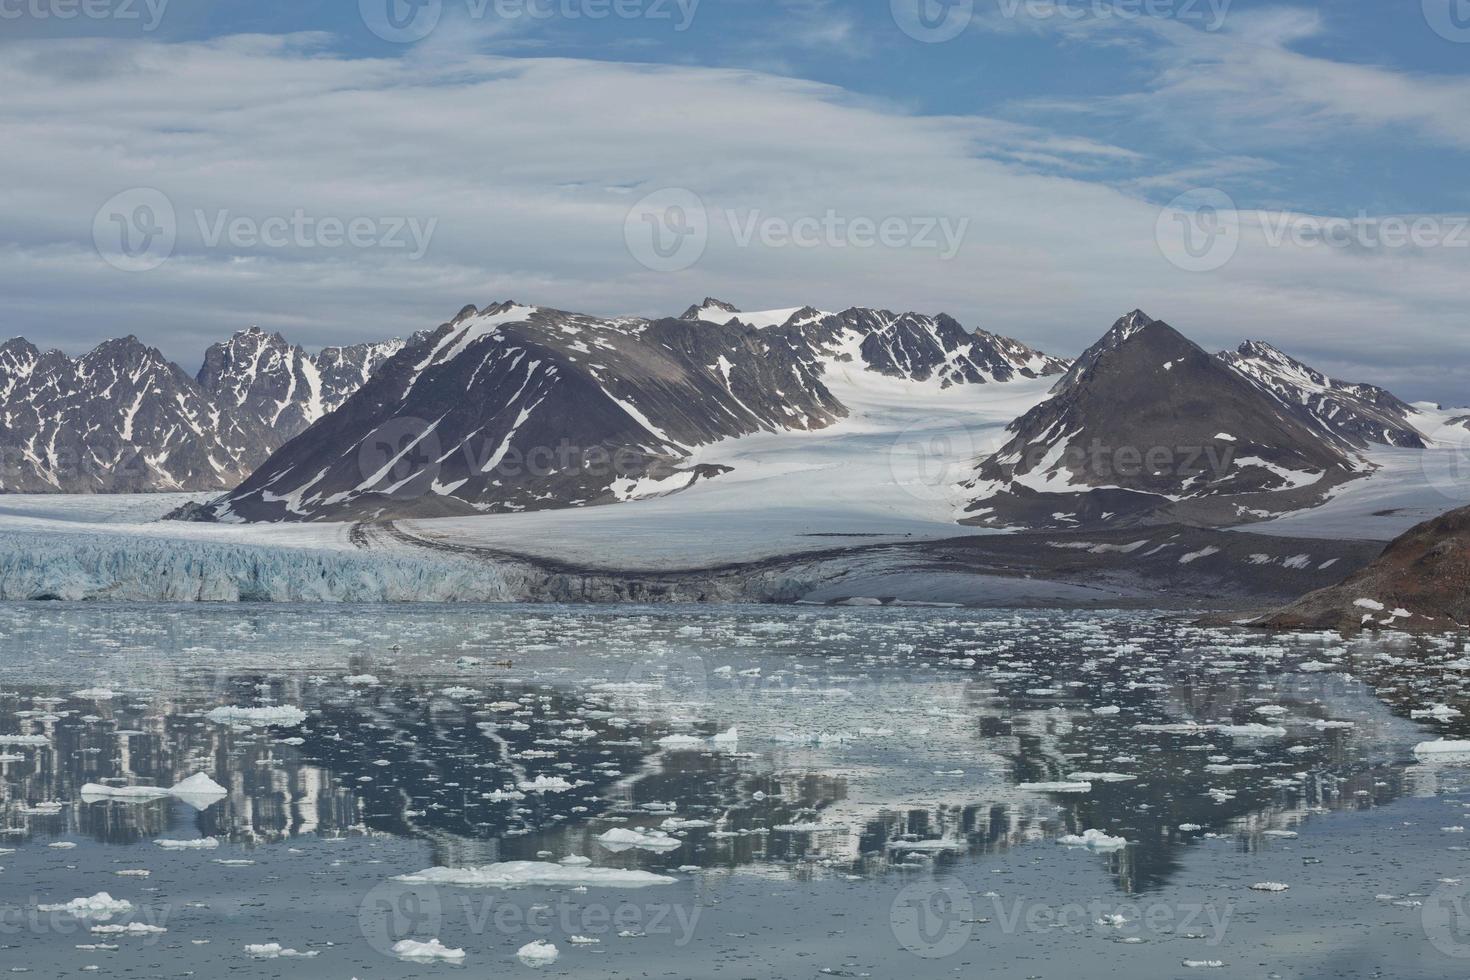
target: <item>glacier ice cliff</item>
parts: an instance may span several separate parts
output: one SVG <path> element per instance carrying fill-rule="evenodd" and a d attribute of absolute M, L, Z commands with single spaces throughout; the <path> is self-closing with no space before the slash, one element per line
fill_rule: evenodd
<path fill-rule="evenodd" d="M 44 534 L 12 531 L 0 533 L 0 600 L 120 600 L 133 601 L 396 602 L 509 601 L 525 591 L 515 566 L 377 551 L 360 553 L 117 535 Z"/>

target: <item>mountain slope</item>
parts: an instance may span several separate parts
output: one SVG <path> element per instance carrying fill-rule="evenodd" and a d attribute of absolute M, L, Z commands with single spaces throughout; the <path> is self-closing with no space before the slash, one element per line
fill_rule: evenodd
<path fill-rule="evenodd" d="M 1386 390 L 1370 385 L 1337 381 L 1263 342 L 1246 341 L 1233 351 L 1220 352 L 1217 356 L 1234 370 L 1271 393 L 1303 420 L 1339 435 L 1353 445 L 1361 448 L 1373 443 L 1408 448 L 1425 448 L 1424 438 L 1411 422 L 1415 409 Z"/>
<path fill-rule="evenodd" d="M 1167 522 L 1227 525 L 1255 520 L 1318 502 L 1329 489 L 1360 474 L 1366 465 L 1323 431 L 1297 419 L 1274 397 L 1163 323 L 1135 310 L 1121 319 L 1070 368 L 1048 399 L 1012 423 L 1010 442 L 978 465 L 975 477 L 964 485 L 972 496 L 964 522 L 996 526 L 1073 527 Z"/>
<path fill-rule="evenodd" d="M 676 492 L 724 470 L 696 462 L 696 448 L 737 436 L 825 428 L 849 413 L 822 381 L 831 365 L 854 362 L 877 374 L 947 387 L 1061 370 L 1060 363 L 1006 338 L 967 333 L 948 318 L 859 310 L 832 315 L 808 308 L 752 315 L 710 299 L 674 320 L 606 319 L 504 302 L 480 311 L 470 306 L 422 342 L 401 352 L 339 410 L 287 445 L 236 491 L 208 508 L 214 518 L 242 520 L 330 520 L 526 511 L 612 502 Z"/>
<path fill-rule="evenodd" d="M 702 304 L 691 306 L 680 318 L 687 321 L 724 324 L 734 321 L 758 328 L 798 327 L 812 348 L 832 352 L 844 347 L 844 338 L 858 338 L 857 349 L 845 352 L 869 368 L 887 376 L 924 382 L 937 377 L 942 388 L 961 383 L 1005 382 L 1020 377 L 1038 377 L 1061 373 L 1069 366 L 1067 361 L 1044 354 L 1018 341 L 982 330 L 968 331 L 947 314 L 932 315 L 854 308 L 838 313 L 824 313 L 811 307 L 746 314 L 727 302 L 707 297 Z"/>
<path fill-rule="evenodd" d="M 1438 630 L 1462 628 L 1470 623 L 1470 507 L 1454 510 L 1417 526 L 1389 544 L 1380 557 L 1342 583 L 1313 593 L 1253 624 L 1280 629 L 1332 629 L 1349 632 L 1367 629 Z"/>
<path fill-rule="evenodd" d="M 158 352 L 131 336 L 106 342 L 76 360 L 56 351 L 43 352 L 19 337 L 0 346 L 0 391 L 3 395 L 3 416 L 0 420 L 0 449 L 5 454 L 0 489 L 10 492 L 137 492 L 164 489 L 221 489 L 237 483 L 247 473 L 216 436 L 214 407 L 193 380 Z"/>
<path fill-rule="evenodd" d="M 251 328 L 208 350 L 198 377 L 191 377 L 161 354 L 132 337 L 109 341 L 75 360 L 58 351 L 43 352 L 21 337 L 0 345 L 0 452 L 0 491 L 88 493 L 227 489 L 236 485 L 287 440 L 345 400 L 400 342 L 329 349 L 315 360 L 279 337 Z"/>

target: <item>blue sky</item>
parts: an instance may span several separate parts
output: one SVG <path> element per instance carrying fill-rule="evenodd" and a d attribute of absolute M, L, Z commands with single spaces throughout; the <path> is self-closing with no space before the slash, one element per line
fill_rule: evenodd
<path fill-rule="evenodd" d="M 193 369 L 206 342 L 254 322 L 313 347 L 430 327 L 462 306 L 505 298 L 603 313 L 669 314 L 710 293 L 748 308 L 869 305 L 938 311 L 1072 355 L 1136 305 L 1214 348 L 1259 336 L 1337 374 L 1387 384 L 1408 397 L 1460 402 L 1469 355 L 1470 235 L 1458 221 L 1470 208 L 1465 174 L 1470 132 L 1470 5 L 1463 0 L 1285 3 L 1238 0 L 873 0 L 417 0 L 207 2 L 96 0 L 95 16 L 60 17 L 70 0 L 0 0 L 0 132 L 15 151 L 0 163 L 10 218 L 0 232 L 0 309 L 5 331 L 75 352 L 116 333 L 135 332 Z M 651 269 L 630 242 L 636 210 L 671 190 L 692 192 L 707 225 L 692 263 Z M 160 192 L 173 222 L 165 261 L 145 269 L 110 264 L 96 236 L 138 216 L 138 190 Z M 314 230 L 261 244 L 259 232 L 296 214 L 312 224 L 364 222 L 363 241 L 348 248 Z M 1199 260 L 1166 238 L 1216 216 L 1227 207 L 1229 248 Z M 808 245 L 739 231 L 769 220 L 781 228 L 827 217 L 842 229 Z M 896 218 L 908 223 L 892 244 L 862 246 L 847 228 Z M 920 230 L 932 221 L 961 232 L 953 249 L 925 247 Z M 1384 244 L 1383 220 L 1420 223 L 1412 243 Z M 391 3 L 405 26 L 402 40 L 380 38 Z"/>

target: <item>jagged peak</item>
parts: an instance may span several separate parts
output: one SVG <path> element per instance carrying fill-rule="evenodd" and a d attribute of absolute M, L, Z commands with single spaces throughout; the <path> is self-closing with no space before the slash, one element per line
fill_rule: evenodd
<path fill-rule="evenodd" d="M 739 308 L 728 302 L 712 297 L 707 296 L 701 303 L 690 306 L 679 318 L 685 320 L 699 320 L 706 319 L 701 315 L 708 311 L 716 310 L 733 315 L 737 315 L 742 312 Z"/>

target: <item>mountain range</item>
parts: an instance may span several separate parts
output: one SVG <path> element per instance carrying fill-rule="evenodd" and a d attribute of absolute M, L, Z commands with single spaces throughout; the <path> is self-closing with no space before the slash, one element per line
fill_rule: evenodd
<path fill-rule="evenodd" d="M 709 297 L 676 318 L 601 317 L 509 302 L 465 308 L 437 328 L 397 341 L 329 348 L 315 355 L 253 327 L 209 348 L 194 377 L 133 337 L 110 341 L 76 359 L 17 339 L 0 346 L 0 448 L 7 454 L 0 490 L 32 492 L 221 491 L 221 496 L 188 512 L 197 519 L 256 522 L 378 519 L 517 512 L 613 503 L 674 493 L 725 474 L 730 467 L 701 460 L 703 446 L 758 433 L 797 433 L 833 427 L 851 415 L 838 375 L 935 390 L 1055 378 L 1008 427 L 1004 446 L 978 459 L 960 484 L 963 522 L 990 527 L 1074 528 L 1179 522 L 1218 526 L 1250 522 L 1316 504 L 1341 485 L 1371 473 L 1369 446 L 1424 447 L 1412 407 L 1380 388 L 1335 380 L 1258 340 L 1212 355 L 1166 324 L 1133 310 L 1073 362 L 1049 355 L 1012 338 L 964 326 L 949 316 L 855 308 L 833 313 L 807 307 L 750 313 Z"/>
<path fill-rule="evenodd" d="M 200 371 L 194 377 L 133 336 L 110 340 L 76 359 L 56 350 L 44 351 L 20 337 L 0 345 L 0 491 L 90 493 L 229 489 L 239 484 L 281 445 L 341 405 L 387 358 L 405 346 L 401 340 L 328 348 L 314 357 L 275 334 L 251 328 L 209 348 Z"/>

